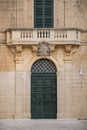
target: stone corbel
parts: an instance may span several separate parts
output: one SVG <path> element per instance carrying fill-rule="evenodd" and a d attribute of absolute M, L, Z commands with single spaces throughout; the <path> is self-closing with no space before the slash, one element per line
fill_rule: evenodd
<path fill-rule="evenodd" d="M 65 45 L 65 59 L 64 57 L 65 62 L 71 62 L 72 60 L 72 56 L 75 52 L 76 54 L 76 52 L 78 48 L 78 46 L 74 45 Z"/>
<path fill-rule="evenodd" d="M 16 45 L 16 50 L 15 57 L 15 61 L 18 62 L 22 61 L 21 52 L 22 54 L 22 47 L 24 46 L 20 45 Z"/>
<path fill-rule="evenodd" d="M 72 45 L 65 45 L 65 52 L 66 54 L 70 54 L 72 49 Z"/>
<path fill-rule="evenodd" d="M 72 54 L 71 56 L 72 49 L 72 45 L 65 45 L 65 54 L 64 61 L 67 62 L 71 62 L 72 60 Z"/>
<path fill-rule="evenodd" d="M 22 51 L 22 45 L 16 45 L 16 51 L 17 53 L 21 53 Z"/>

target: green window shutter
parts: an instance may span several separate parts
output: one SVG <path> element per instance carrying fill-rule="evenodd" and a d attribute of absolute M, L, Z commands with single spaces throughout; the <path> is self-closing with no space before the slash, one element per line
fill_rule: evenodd
<path fill-rule="evenodd" d="M 45 25 L 43 25 L 47 28 L 52 28 L 53 26 L 53 0 L 45 0 L 45 17 L 44 15 L 45 19 Z"/>
<path fill-rule="evenodd" d="M 34 12 L 35 16 L 34 14 L 34 22 L 35 20 L 34 25 L 36 28 L 41 28 L 43 25 L 43 0 L 35 0 L 34 5 Z"/>
<path fill-rule="evenodd" d="M 52 28 L 53 26 L 53 0 L 35 0 L 34 3 L 34 27 L 37 28 Z"/>

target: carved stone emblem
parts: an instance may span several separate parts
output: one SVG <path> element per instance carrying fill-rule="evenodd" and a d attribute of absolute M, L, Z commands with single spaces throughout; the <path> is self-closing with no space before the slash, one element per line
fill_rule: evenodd
<path fill-rule="evenodd" d="M 49 43 L 43 42 L 42 42 L 38 44 L 38 48 L 37 55 L 40 56 L 49 56 L 50 54 L 50 50 Z"/>

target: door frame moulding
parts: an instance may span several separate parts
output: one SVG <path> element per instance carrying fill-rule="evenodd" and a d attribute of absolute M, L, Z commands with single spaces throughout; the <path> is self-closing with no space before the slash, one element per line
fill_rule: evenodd
<path fill-rule="evenodd" d="M 59 80 L 59 76 L 60 72 L 59 69 L 61 66 L 59 62 L 60 61 L 58 61 L 54 58 L 50 56 L 47 56 L 43 57 L 45 56 L 39 57 L 38 56 L 34 57 L 31 61 L 29 61 L 27 69 L 27 85 L 28 89 L 27 94 L 29 95 L 27 105 L 28 103 L 29 109 L 28 107 L 29 111 L 29 114 L 28 112 L 29 116 L 27 117 L 31 118 L 31 69 L 33 64 L 38 60 L 43 59 L 47 59 L 54 63 L 55 66 L 57 70 L 56 74 L 57 78 L 57 118 L 59 118 L 59 114 L 60 102 L 59 100 L 60 94 L 59 95 L 60 88 L 59 84 L 60 86 Z"/>

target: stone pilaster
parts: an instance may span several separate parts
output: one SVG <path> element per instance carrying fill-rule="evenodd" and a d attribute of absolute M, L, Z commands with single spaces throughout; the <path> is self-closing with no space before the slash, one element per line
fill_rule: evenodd
<path fill-rule="evenodd" d="M 15 118 L 23 118 L 23 110 L 24 106 L 23 108 L 24 103 L 23 105 L 24 98 L 23 100 L 24 91 L 24 87 L 23 89 L 24 85 L 23 72 L 22 68 L 23 64 L 22 55 L 21 56 L 22 52 L 22 46 L 21 45 L 17 45 L 16 48 L 15 58 L 16 66 L 16 89 L 15 87 L 16 91 L 16 100 L 15 98 L 16 102 L 16 113 Z"/>

